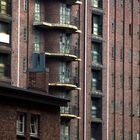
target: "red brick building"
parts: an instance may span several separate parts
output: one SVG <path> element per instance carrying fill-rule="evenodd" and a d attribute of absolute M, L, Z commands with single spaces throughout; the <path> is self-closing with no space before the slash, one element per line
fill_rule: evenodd
<path fill-rule="evenodd" d="M 70 100 L 68 107 L 61 107 L 61 140 L 65 139 L 72 140 L 76 139 L 81 140 L 102 140 L 135 139 L 139 140 L 140 130 L 140 119 L 139 115 L 140 109 L 140 44 L 139 40 L 140 28 L 140 4 L 139 0 L 80 0 L 82 1 L 74 0 L 69 1 L 67 0 L 19 0 L 18 2 L 15 0 L 1 0 L 0 9 L 0 75 L 2 81 L 11 83 L 13 85 L 24 88 L 28 87 L 48 92 L 50 94 L 65 98 Z"/>
<path fill-rule="evenodd" d="M 83 42 L 85 50 L 84 51 L 84 56 L 82 59 L 85 65 L 83 66 L 85 72 L 84 79 L 84 83 L 86 86 L 83 93 L 84 97 L 84 110 L 86 114 L 84 112 L 84 123 L 87 124 L 83 131 L 86 133 L 84 140 L 120 140 L 118 139 L 124 140 L 128 139 L 135 140 L 139 140 L 140 138 L 140 73 L 140 39 L 139 41 L 140 25 L 140 0 L 105 0 L 107 1 L 100 0 L 83 1 L 84 12 L 82 20 L 85 20 L 85 25 L 83 25 L 84 31 Z"/>
<path fill-rule="evenodd" d="M 0 117 L 1 121 L 0 122 L 0 139 L 11 140 L 21 140 L 25 139 L 29 140 L 34 139 L 47 140 L 45 139 L 54 140 L 59 140 L 60 138 L 60 106 L 66 106 L 67 104 L 67 100 L 55 97 L 56 96 L 47 95 L 46 93 L 34 91 L 32 90 L 27 90 L 8 85 L 2 84 L 0 84 L 0 111 L 1 109 Z"/>

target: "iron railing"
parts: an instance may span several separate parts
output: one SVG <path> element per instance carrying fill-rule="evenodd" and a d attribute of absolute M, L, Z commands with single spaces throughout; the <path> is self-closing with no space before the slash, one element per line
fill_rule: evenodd
<path fill-rule="evenodd" d="M 39 12 L 35 12 L 37 13 L 34 13 L 34 22 L 45 22 L 57 24 L 61 24 L 64 25 L 62 24 L 77 26 L 77 27 L 79 26 L 79 22 L 78 17 L 73 16 L 68 14 L 48 14 Z"/>
<path fill-rule="evenodd" d="M 77 79 L 79 78 L 77 76 L 73 76 L 68 74 L 56 74 L 52 73 L 54 74 L 50 74 L 49 81 L 51 83 L 67 84 L 78 85 L 77 81 L 79 81 Z M 66 73 L 68 73 L 67 71 Z"/>
<path fill-rule="evenodd" d="M 71 42 L 70 45 L 65 45 L 55 44 L 51 43 L 49 44 L 42 42 L 36 42 L 34 43 L 33 44 L 33 51 L 31 52 L 38 53 L 45 52 L 49 53 L 53 53 L 64 54 L 74 55 L 78 57 L 79 57 L 79 53 L 78 46 L 71 45 Z"/>
<path fill-rule="evenodd" d="M 70 114 L 78 116 L 78 111 L 79 113 L 78 108 L 76 105 L 72 105 L 74 106 L 61 107 L 60 108 L 60 113 L 65 114 Z"/>
<path fill-rule="evenodd" d="M 61 44 L 57 43 L 59 44 L 46 44 L 46 52 L 52 53 L 56 53 L 67 54 L 74 55 L 78 57 L 79 55 L 79 53 L 78 46 L 74 45 L 76 46 L 72 45 L 70 44 L 72 43 L 68 44 Z M 57 49 L 54 49 L 55 48 Z"/>

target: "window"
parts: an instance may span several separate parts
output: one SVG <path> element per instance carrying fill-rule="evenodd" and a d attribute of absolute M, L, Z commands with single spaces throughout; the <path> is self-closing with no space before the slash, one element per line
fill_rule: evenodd
<path fill-rule="evenodd" d="M 137 33 L 140 39 L 140 25 L 138 25 L 137 28 Z"/>
<path fill-rule="evenodd" d="M 9 44 L 10 42 L 10 37 L 9 33 L 10 29 L 9 28 L 9 24 L 8 24 L 1 22 L 0 23 L 0 42 L 7 43 Z"/>
<path fill-rule="evenodd" d="M 115 24 L 113 20 L 112 25 L 112 33 L 114 33 L 115 29 Z"/>
<path fill-rule="evenodd" d="M 30 136 L 37 137 L 39 132 L 39 115 L 31 115 L 31 119 L 30 128 Z"/>
<path fill-rule="evenodd" d="M 115 59 L 115 53 L 116 55 L 115 47 L 112 47 L 112 59 Z"/>
<path fill-rule="evenodd" d="M 122 7 L 124 4 L 124 0 L 120 0 L 121 4 Z"/>
<path fill-rule="evenodd" d="M 61 33 L 60 36 L 60 42 L 59 40 L 60 48 L 60 53 L 69 54 L 70 52 L 70 35 L 69 34 Z"/>
<path fill-rule="evenodd" d="M 113 7 L 115 4 L 115 0 L 111 0 Z"/>
<path fill-rule="evenodd" d="M 24 0 L 24 11 L 27 12 L 27 0 Z"/>
<path fill-rule="evenodd" d="M 130 116 L 131 114 L 131 103 L 128 104 L 128 110 Z"/>
<path fill-rule="evenodd" d="M 71 14 L 70 9 L 66 4 L 62 3 L 60 5 L 60 23 L 65 24 L 70 24 L 70 16 Z"/>
<path fill-rule="evenodd" d="M 133 54 L 132 47 L 129 52 L 129 63 L 132 63 L 133 59 Z"/>
<path fill-rule="evenodd" d="M 113 72 L 112 74 L 112 87 L 114 87 L 115 83 L 115 76 Z"/>
<path fill-rule="evenodd" d="M 129 34 L 131 37 L 132 33 L 132 24 L 129 24 Z"/>
<path fill-rule="evenodd" d="M 121 35 L 123 35 L 124 31 L 124 23 L 125 22 L 121 21 Z"/>
<path fill-rule="evenodd" d="M 91 49 L 92 57 L 92 64 L 96 64 L 94 63 L 101 64 L 102 62 L 102 58 L 101 45 L 100 43 L 92 43 L 92 51 Z"/>
<path fill-rule="evenodd" d="M 27 41 L 27 27 L 24 27 L 24 41 Z"/>
<path fill-rule="evenodd" d="M 132 140 L 131 139 L 132 136 L 130 131 L 129 130 L 128 136 L 128 140 Z"/>
<path fill-rule="evenodd" d="M 140 140 L 140 134 L 138 133 L 137 132 L 136 139 L 136 140 Z"/>
<path fill-rule="evenodd" d="M 59 76 L 59 82 L 64 83 L 69 83 L 70 81 L 70 69 L 68 68 L 68 64 L 66 62 L 62 62 L 60 63 Z"/>
<path fill-rule="evenodd" d="M 122 74 L 121 73 L 120 78 L 121 87 L 123 87 L 124 81 L 124 74 Z"/>
<path fill-rule="evenodd" d="M 0 13 L 5 14 L 7 14 L 8 10 L 7 12 L 8 5 L 7 0 L 1 0 L 0 3 Z"/>
<path fill-rule="evenodd" d="M 121 101 L 120 104 L 120 114 L 122 115 L 124 112 L 124 108 L 123 101 Z"/>
<path fill-rule="evenodd" d="M 138 0 L 138 11 L 140 14 L 140 0 Z"/>
<path fill-rule="evenodd" d="M 65 123 L 61 123 L 61 129 L 60 140 L 69 140 L 70 138 L 70 129 L 69 124 L 64 122 Z"/>
<path fill-rule="evenodd" d="M 137 79 L 138 83 L 137 81 L 138 87 L 139 88 L 137 88 L 139 92 L 140 90 L 140 77 L 138 77 Z"/>
<path fill-rule="evenodd" d="M 33 53 L 32 56 L 32 65 L 33 69 L 34 69 L 38 70 L 36 69 L 40 70 L 44 70 L 45 66 L 45 55 L 43 53 L 37 54 L 38 53 Z"/>
<path fill-rule="evenodd" d="M 98 123 L 91 123 L 91 140 L 102 140 L 102 134 L 101 136 L 102 132 L 102 124 Z"/>
<path fill-rule="evenodd" d="M 140 114 L 140 104 L 137 104 L 137 115 L 139 118 Z"/>
<path fill-rule="evenodd" d="M 16 127 L 16 131 L 17 135 L 25 135 L 25 114 L 23 113 L 18 113 L 17 118 Z"/>
<path fill-rule="evenodd" d="M 92 30 L 93 35 L 100 36 L 102 36 L 102 21 L 101 16 L 93 14 L 93 18 L 92 16 L 93 20 L 92 18 L 93 21 L 92 24 L 93 22 L 92 27 L 93 25 Z"/>
<path fill-rule="evenodd" d="M 11 70 L 10 69 L 11 65 L 10 60 L 10 56 L 11 55 L 7 54 L 0 53 L 0 77 L 10 77 L 10 72 Z"/>
<path fill-rule="evenodd" d="M 95 99 L 97 98 L 91 100 L 91 117 L 96 118 L 101 118 L 101 113 L 102 115 L 101 110 L 101 99 Z"/>
<path fill-rule="evenodd" d="M 128 79 L 130 80 L 128 80 L 129 82 L 129 89 L 131 89 L 132 85 L 132 77 L 130 75 Z"/>
<path fill-rule="evenodd" d="M 92 6 L 96 8 L 102 8 L 102 0 L 92 0 Z"/>
<path fill-rule="evenodd" d="M 124 140 L 124 134 L 122 129 L 120 132 L 120 140 Z"/>
<path fill-rule="evenodd" d="M 120 61 L 123 61 L 123 48 L 121 48 L 120 51 Z"/>
<path fill-rule="evenodd" d="M 129 4 L 130 6 L 129 5 L 131 12 L 133 8 L 132 5 L 132 0 L 129 0 Z"/>
<path fill-rule="evenodd" d="M 27 68 L 27 57 L 24 57 L 23 60 L 23 72 L 26 72 Z"/>
<path fill-rule="evenodd" d="M 111 101 L 111 113 L 114 113 L 115 109 L 115 105 L 114 101 Z"/>
<path fill-rule="evenodd" d="M 115 133 L 113 128 L 112 133 L 112 140 L 115 140 Z"/>
<path fill-rule="evenodd" d="M 92 90 L 93 93 L 97 91 L 101 91 L 102 89 L 102 72 L 97 70 L 94 70 L 92 73 L 92 81 L 91 85 L 92 87 L 91 86 Z"/>
<path fill-rule="evenodd" d="M 40 0 L 35 0 L 35 21 L 40 21 L 41 15 L 40 17 L 41 5 Z"/>
<path fill-rule="evenodd" d="M 137 64 L 140 65 L 140 49 L 137 53 Z"/>
<path fill-rule="evenodd" d="M 34 46 L 33 50 L 34 48 L 34 53 L 40 53 L 41 45 L 41 36 L 40 32 L 36 31 L 35 30 L 34 41 Z"/>

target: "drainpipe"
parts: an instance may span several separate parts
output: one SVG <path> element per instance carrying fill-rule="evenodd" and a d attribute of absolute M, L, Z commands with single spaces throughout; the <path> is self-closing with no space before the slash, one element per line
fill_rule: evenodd
<path fill-rule="evenodd" d="M 19 80 L 20 66 L 20 0 L 18 0 L 18 44 L 17 42 L 18 55 L 17 62 L 18 60 L 17 64 L 18 62 L 17 66 L 18 64 L 17 69 L 17 87 L 19 87 Z"/>
<path fill-rule="evenodd" d="M 108 0 L 108 12 L 107 19 L 108 17 L 107 26 L 107 140 L 109 140 L 109 72 L 110 74 L 109 69 L 110 60 L 109 55 L 109 45 L 110 37 L 109 39 L 110 34 L 108 33 L 110 32 L 109 28 L 110 30 L 109 26 L 110 16 L 109 18 L 110 10 L 110 0 Z"/>
<path fill-rule="evenodd" d="M 84 80 L 83 84 L 84 98 L 84 103 L 83 107 L 84 111 L 83 119 L 84 123 L 83 130 L 84 134 L 83 132 L 84 136 L 83 135 L 84 140 L 86 140 L 86 131 L 87 133 L 86 129 L 86 125 L 87 121 L 86 122 L 87 118 L 86 114 L 87 110 L 87 105 L 86 107 L 87 102 L 86 99 L 87 101 L 86 96 L 86 92 L 87 86 L 86 88 L 87 85 L 86 80 L 87 80 L 86 76 L 87 70 L 86 66 L 87 68 L 87 62 L 86 64 L 87 58 L 87 51 L 86 53 L 87 49 L 86 51 L 87 43 L 87 0 L 84 0 L 84 62 L 83 60 L 84 64 L 84 73 L 83 80 Z"/>

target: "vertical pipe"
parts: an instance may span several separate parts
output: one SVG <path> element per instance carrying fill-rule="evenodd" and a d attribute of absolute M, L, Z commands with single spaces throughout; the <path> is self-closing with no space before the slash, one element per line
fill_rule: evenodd
<path fill-rule="evenodd" d="M 109 13 L 110 15 L 110 0 L 108 0 L 108 13 L 107 17 L 108 15 L 107 20 L 108 18 L 107 23 L 107 140 L 109 140 L 109 76 L 110 72 L 109 74 L 110 70 L 109 72 L 109 65 L 110 61 L 109 58 L 110 60 L 109 55 L 109 42 L 110 38 L 109 37 L 110 33 L 109 35 L 110 29 L 109 24 L 110 26 L 109 22 L 110 18 Z"/>
<path fill-rule="evenodd" d="M 84 116 L 83 120 L 84 118 L 84 129 L 83 127 L 84 131 L 83 129 L 84 133 L 84 140 L 86 140 L 86 131 L 87 133 L 86 129 L 86 125 L 87 121 L 86 122 L 87 116 L 86 115 L 87 109 L 86 111 L 87 108 L 86 93 L 87 88 L 85 87 L 87 86 L 86 83 L 87 77 L 86 79 L 87 67 L 86 69 L 87 65 L 86 61 L 87 59 L 87 51 L 86 53 L 87 49 L 86 51 L 87 43 L 87 0 L 84 0 L 84 80 L 83 78 L 84 82 L 83 81 L 84 86 L 83 84 L 84 90 L 83 88 L 84 92 L 84 113 L 83 118 Z"/>
<path fill-rule="evenodd" d="M 18 64 L 17 69 L 17 87 L 19 87 L 19 80 L 20 66 L 20 0 L 18 0 L 18 44 L 17 42 L 18 55 L 17 62 L 18 60 L 17 64 L 18 62 L 17 66 Z"/>

